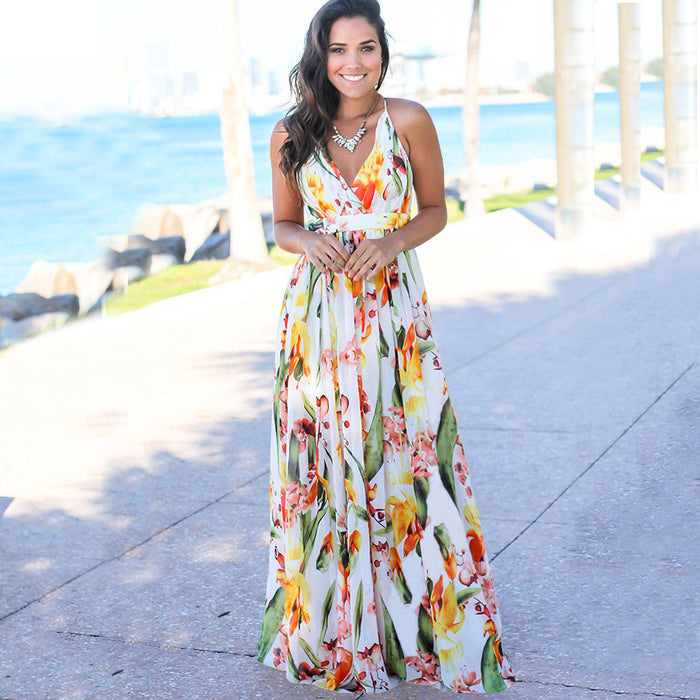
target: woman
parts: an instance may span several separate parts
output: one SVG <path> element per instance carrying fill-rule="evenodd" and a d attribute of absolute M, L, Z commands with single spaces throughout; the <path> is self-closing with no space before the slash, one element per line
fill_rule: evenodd
<path fill-rule="evenodd" d="M 435 129 L 427 111 L 414 101 L 380 97 L 378 90 L 388 69 L 389 51 L 377 0 L 332 0 L 321 7 L 310 25 L 302 57 L 290 76 L 297 103 L 275 127 L 271 140 L 275 240 L 281 248 L 300 254 L 284 297 L 278 331 L 272 425 L 270 560 L 258 661 L 285 670 L 288 680 L 343 691 L 379 692 L 394 687 L 400 680 L 467 692 L 499 692 L 513 685 L 514 675 L 502 648 L 498 608 L 466 462 L 432 330 L 432 320 L 414 247 L 444 229 L 446 217 L 442 160 Z M 411 219 L 412 187 L 417 197 L 417 214 Z"/>

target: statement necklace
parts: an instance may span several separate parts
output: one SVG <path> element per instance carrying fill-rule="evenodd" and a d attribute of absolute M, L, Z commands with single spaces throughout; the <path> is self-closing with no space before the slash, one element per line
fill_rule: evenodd
<path fill-rule="evenodd" d="M 331 139 L 351 152 L 353 152 L 359 142 L 366 131 L 365 126 L 367 119 L 372 112 L 376 104 L 380 94 L 377 91 L 374 101 L 364 118 L 357 132 L 352 138 L 348 139 L 344 138 L 339 132 L 335 124 L 331 124 L 335 134 Z"/>

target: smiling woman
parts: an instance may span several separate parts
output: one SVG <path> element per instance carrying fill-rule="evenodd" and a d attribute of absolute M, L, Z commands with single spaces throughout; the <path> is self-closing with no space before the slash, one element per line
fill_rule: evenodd
<path fill-rule="evenodd" d="M 415 102 L 379 95 L 390 57 L 377 0 L 330 0 L 313 18 L 300 63 L 291 72 L 297 105 L 274 127 L 270 147 L 273 176 L 274 236 L 280 248 L 300 254 L 285 293 L 278 326 L 271 430 L 269 562 L 265 606 L 258 645 L 258 661 L 285 670 L 287 680 L 344 692 L 378 693 L 402 681 L 465 692 L 499 693 L 514 684 L 514 675 L 503 649 L 500 614 L 465 455 L 446 384 L 415 247 L 444 229 L 446 218 L 442 158 L 434 126 L 426 110 Z M 414 190 L 418 212 L 411 219 Z"/>

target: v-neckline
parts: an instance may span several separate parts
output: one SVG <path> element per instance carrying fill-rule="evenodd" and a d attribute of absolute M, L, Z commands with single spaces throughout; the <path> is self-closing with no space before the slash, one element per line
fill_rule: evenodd
<path fill-rule="evenodd" d="M 363 170 L 370 159 L 373 155 L 377 146 L 377 139 L 380 123 L 383 119 L 387 111 L 386 98 L 384 98 L 384 108 L 378 119 L 374 129 L 374 139 L 372 147 L 369 153 L 352 179 L 349 185 L 335 162 L 326 145 L 323 150 L 324 156 L 328 163 L 333 169 L 342 185 L 354 193 L 353 188 L 358 177 Z"/>

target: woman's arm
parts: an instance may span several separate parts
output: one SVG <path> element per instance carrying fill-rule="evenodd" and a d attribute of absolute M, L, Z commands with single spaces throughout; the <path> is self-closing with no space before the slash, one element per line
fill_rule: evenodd
<path fill-rule="evenodd" d="M 303 204 L 301 196 L 296 188 L 290 188 L 285 177 L 280 168 L 280 149 L 288 134 L 281 120 L 274 127 L 270 142 L 270 153 L 272 173 L 273 207 L 273 234 L 275 242 L 279 247 L 292 253 L 305 254 L 312 264 L 322 269 L 330 269 L 336 272 L 342 272 L 349 255 L 345 249 L 334 236 L 323 235 L 304 228 Z"/>
<path fill-rule="evenodd" d="M 418 213 L 407 224 L 379 239 L 366 239 L 353 253 L 346 267 L 347 274 L 355 279 L 363 277 L 370 278 L 376 275 L 376 270 L 370 271 L 373 266 L 384 267 L 401 252 L 415 247 L 436 235 L 445 227 L 447 220 L 444 187 L 444 167 L 436 130 L 428 111 L 420 104 L 412 101 L 393 99 L 392 120 L 407 148 L 411 166 L 418 207 Z"/>

